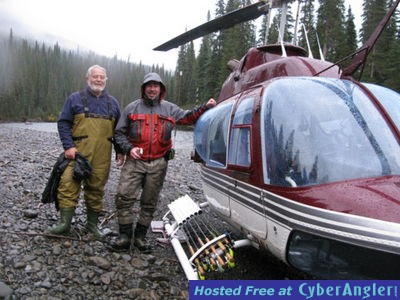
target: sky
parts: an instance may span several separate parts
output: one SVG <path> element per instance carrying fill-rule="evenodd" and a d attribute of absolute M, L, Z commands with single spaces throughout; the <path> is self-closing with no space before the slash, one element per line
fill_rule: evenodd
<path fill-rule="evenodd" d="M 154 0 L 150 1 L 136 0 L 0 0 L 0 30 L 8 33 L 11 27 L 15 36 L 42 41 L 58 42 L 60 46 L 74 49 L 91 50 L 101 55 L 112 57 L 116 55 L 120 59 L 136 63 L 141 62 L 146 65 L 157 64 L 171 70 L 175 69 L 178 52 L 177 48 L 166 52 L 154 51 L 152 49 L 174 37 L 205 22 L 209 10 L 213 18 L 217 0 Z M 346 9 L 350 3 L 357 22 L 360 15 L 362 0 L 346 0 Z M 199 38 L 195 43 L 199 44 Z"/>

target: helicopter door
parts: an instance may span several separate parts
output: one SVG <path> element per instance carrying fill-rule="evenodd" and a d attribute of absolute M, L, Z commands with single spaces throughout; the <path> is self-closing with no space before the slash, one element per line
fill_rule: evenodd
<path fill-rule="evenodd" d="M 261 204 L 259 189 L 250 184 L 250 172 L 252 164 L 253 142 L 253 135 L 252 131 L 253 115 L 255 104 L 260 97 L 260 90 L 256 90 L 242 95 L 232 118 L 228 148 L 228 168 L 233 179 L 231 190 L 229 194 L 229 198 L 231 213 L 231 219 L 238 224 L 242 224 L 245 229 L 261 238 L 265 238 L 267 229 L 263 207 Z"/>
<path fill-rule="evenodd" d="M 231 114 L 235 98 L 234 98 L 218 105 L 212 109 L 207 111 L 197 120 L 194 132 L 194 137 L 195 151 L 204 163 L 201 171 L 204 194 L 209 204 L 218 212 L 228 217 L 230 216 L 229 191 L 232 181 L 228 176 L 224 176 L 223 173 L 226 169 L 227 163 L 227 147 L 229 124 Z"/>

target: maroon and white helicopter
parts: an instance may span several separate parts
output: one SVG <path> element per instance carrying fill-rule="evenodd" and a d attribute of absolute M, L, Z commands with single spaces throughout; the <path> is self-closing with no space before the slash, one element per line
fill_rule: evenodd
<path fill-rule="evenodd" d="M 400 2 L 397 0 L 366 43 L 353 55 L 351 65 L 341 69 L 337 64 L 308 56 L 306 50 L 293 44 L 280 43 L 250 49 L 240 61 L 232 60 L 230 64 L 232 71 L 222 87 L 217 106 L 203 114 L 196 124 L 194 131 L 194 161 L 201 163 L 201 173 L 206 203 L 197 204 L 187 196 L 172 202 L 162 222 L 162 226 L 178 257 L 188 279 L 204 279 L 208 270 L 222 270 L 235 266 L 234 249 L 246 245 L 265 249 L 290 266 L 318 278 L 333 279 L 400 279 L 400 263 L 400 94 L 382 86 L 357 81 L 352 76 L 364 63 L 373 46 Z M 285 16 L 288 1 L 260 1 L 195 28 L 154 49 L 168 50 L 214 31 L 256 18 L 279 6 Z M 201 219 L 205 205 L 243 234 L 244 240 L 233 241 L 227 233 L 221 234 Z"/>

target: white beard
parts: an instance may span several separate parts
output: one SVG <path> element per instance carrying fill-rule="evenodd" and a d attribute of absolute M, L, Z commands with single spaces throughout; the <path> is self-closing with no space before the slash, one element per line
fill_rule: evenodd
<path fill-rule="evenodd" d="M 92 84 L 89 84 L 90 89 L 94 92 L 97 93 L 101 93 L 105 88 L 105 86 L 101 86 Z"/>

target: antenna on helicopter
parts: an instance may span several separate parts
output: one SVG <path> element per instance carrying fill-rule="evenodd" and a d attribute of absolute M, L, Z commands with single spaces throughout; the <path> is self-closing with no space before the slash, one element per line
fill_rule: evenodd
<path fill-rule="evenodd" d="M 283 42 L 285 29 L 286 24 L 287 10 L 287 2 L 285 1 L 282 2 L 281 15 L 280 23 L 279 34 L 279 41 L 277 42 L 281 43 Z"/>
<path fill-rule="evenodd" d="M 287 57 L 287 55 L 283 40 L 282 36 L 281 38 L 281 34 L 279 31 L 279 39 L 281 47 L 282 53 L 282 57 Z"/>
<path fill-rule="evenodd" d="M 325 61 L 324 55 L 322 50 L 321 47 L 319 39 L 318 33 L 316 33 L 316 37 L 319 51 L 320 55 L 320 59 L 323 61 Z"/>
<path fill-rule="evenodd" d="M 287 2 L 283 0 L 282 5 L 281 16 L 280 23 L 279 34 L 278 39 L 280 40 L 278 42 L 280 43 L 282 51 L 282 57 L 287 57 L 286 48 L 285 50 L 284 41 L 284 35 L 286 23 L 287 9 Z"/>
<path fill-rule="evenodd" d="M 298 0 L 298 5 L 297 9 L 295 25 L 294 32 L 293 44 L 296 45 L 297 45 L 297 29 L 299 20 L 299 16 L 300 10 L 301 0 Z"/>
<path fill-rule="evenodd" d="M 270 25 L 271 15 L 271 11 L 270 13 L 271 8 L 269 8 L 269 12 L 266 15 L 266 19 L 265 23 L 266 22 L 265 26 L 266 30 L 265 33 L 264 44 L 268 44 L 268 40 Z"/>
<path fill-rule="evenodd" d="M 308 51 L 309 55 L 308 56 L 309 58 L 313 58 L 313 56 L 309 41 L 308 36 L 308 34 L 304 24 L 302 24 L 303 30 L 305 35 Z"/>

